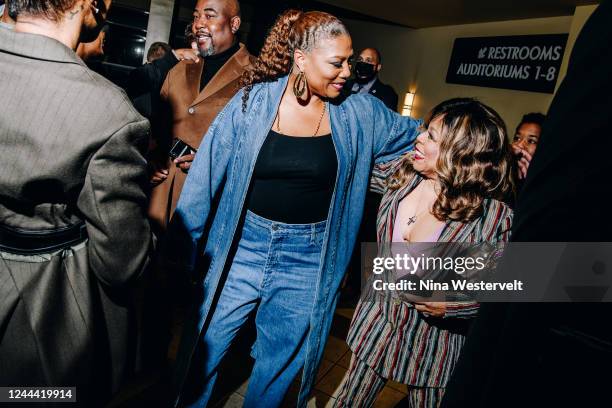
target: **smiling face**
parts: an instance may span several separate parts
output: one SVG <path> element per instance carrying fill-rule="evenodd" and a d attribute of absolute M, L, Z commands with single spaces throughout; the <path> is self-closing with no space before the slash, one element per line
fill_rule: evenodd
<path fill-rule="evenodd" d="M 324 98 L 334 98 L 340 95 L 343 87 L 351 73 L 349 64 L 349 60 L 353 53 L 351 37 L 347 35 L 341 35 L 336 37 L 322 39 L 312 51 L 306 52 L 300 50 L 296 50 L 294 55 L 295 63 L 299 71 L 303 71 L 307 80 L 310 92 Z"/>
<path fill-rule="evenodd" d="M 221 0 L 198 0 L 193 13 L 193 18 L 192 31 L 196 39 L 198 48 L 202 57 L 218 54 L 230 48 L 233 44 L 235 40 L 235 34 L 239 28 L 240 24 L 240 19 L 235 1 Z"/>
<path fill-rule="evenodd" d="M 533 123 L 523 123 L 517 130 L 512 143 L 512 146 L 514 154 L 520 154 L 520 150 L 524 150 L 528 152 L 531 156 L 535 153 L 540 136 L 541 132 L 541 128 L 540 125 Z"/>
<path fill-rule="evenodd" d="M 431 120 L 426 130 L 419 135 L 416 140 L 415 149 L 412 158 L 413 168 L 422 175 L 427 178 L 436 179 L 437 162 L 440 154 L 440 144 L 442 137 L 443 114 Z"/>

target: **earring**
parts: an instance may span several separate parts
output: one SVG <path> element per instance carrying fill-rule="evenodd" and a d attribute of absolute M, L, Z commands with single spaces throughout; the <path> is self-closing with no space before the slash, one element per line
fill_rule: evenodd
<path fill-rule="evenodd" d="M 305 92 L 307 88 L 307 81 L 304 72 L 300 70 L 295 79 L 293 86 L 293 91 L 294 95 L 298 98 L 301 98 L 302 96 Z"/>
<path fill-rule="evenodd" d="M 95 4 L 94 5 L 95 1 L 91 1 L 90 3 L 90 7 L 92 10 L 94 14 L 98 14 L 100 12 L 99 8 L 96 7 L 97 4 Z"/>

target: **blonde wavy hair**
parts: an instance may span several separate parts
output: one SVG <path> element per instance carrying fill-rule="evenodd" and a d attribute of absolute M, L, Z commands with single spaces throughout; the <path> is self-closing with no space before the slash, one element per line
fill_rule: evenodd
<path fill-rule="evenodd" d="M 505 123 L 496 111 L 475 99 L 469 98 L 455 98 L 442 102 L 431 110 L 425 121 L 426 128 L 432 120 L 442 117 L 442 125 L 439 155 L 436 165 L 436 172 L 441 190 L 433 206 L 433 215 L 441 221 L 451 220 L 462 222 L 469 222 L 481 216 L 483 212 L 483 202 L 487 197 L 506 202 L 514 192 L 514 183 L 512 169 L 512 158 Z M 386 181 L 389 189 L 399 189 L 416 176 L 410 156 L 408 156 L 397 171 Z"/>
<path fill-rule="evenodd" d="M 293 55 L 295 50 L 299 49 L 305 52 L 311 52 L 321 40 L 350 34 L 342 22 L 336 17 L 328 13 L 317 11 L 304 12 L 292 9 L 284 12 L 279 16 L 270 30 L 258 57 L 251 68 L 244 72 L 240 81 L 240 86 L 246 88 L 243 97 L 243 109 L 244 111 L 253 85 L 262 82 L 270 82 L 290 73 L 293 65 Z"/>

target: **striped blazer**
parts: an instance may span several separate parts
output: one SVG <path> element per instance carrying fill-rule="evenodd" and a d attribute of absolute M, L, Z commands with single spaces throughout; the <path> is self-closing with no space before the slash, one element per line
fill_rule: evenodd
<path fill-rule="evenodd" d="M 479 305 L 475 302 L 447 302 L 444 318 L 427 317 L 415 310 L 412 304 L 371 291 L 360 300 L 353 317 L 347 340 L 353 353 L 383 377 L 413 386 L 424 387 L 445 387 L 462 348 L 470 319 L 476 315 Z M 508 241 L 513 213 L 508 206 L 497 200 L 485 199 L 483 216 L 469 223 L 447 221 L 437 242 L 452 242 L 471 243 Z M 384 180 L 402 164 L 400 160 L 374 169 L 371 189 L 383 194 L 378 216 L 377 235 L 379 242 L 391 242 L 395 219 L 400 201 L 416 188 L 423 179 L 417 174 L 398 190 L 387 189 Z"/>

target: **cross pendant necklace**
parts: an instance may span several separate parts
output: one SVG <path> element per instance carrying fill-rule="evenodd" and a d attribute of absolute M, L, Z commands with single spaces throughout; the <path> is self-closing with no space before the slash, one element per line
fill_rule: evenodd
<path fill-rule="evenodd" d="M 407 226 L 409 226 L 416 223 L 417 217 L 418 216 L 424 213 L 427 209 L 423 210 L 419 211 L 421 212 L 415 212 L 415 214 L 413 216 L 409 217 L 407 222 L 406 223 Z M 421 199 L 423 195 L 423 191 L 422 190 L 419 194 L 419 200 Z M 417 209 L 418 211 L 418 207 L 417 205 Z"/>

